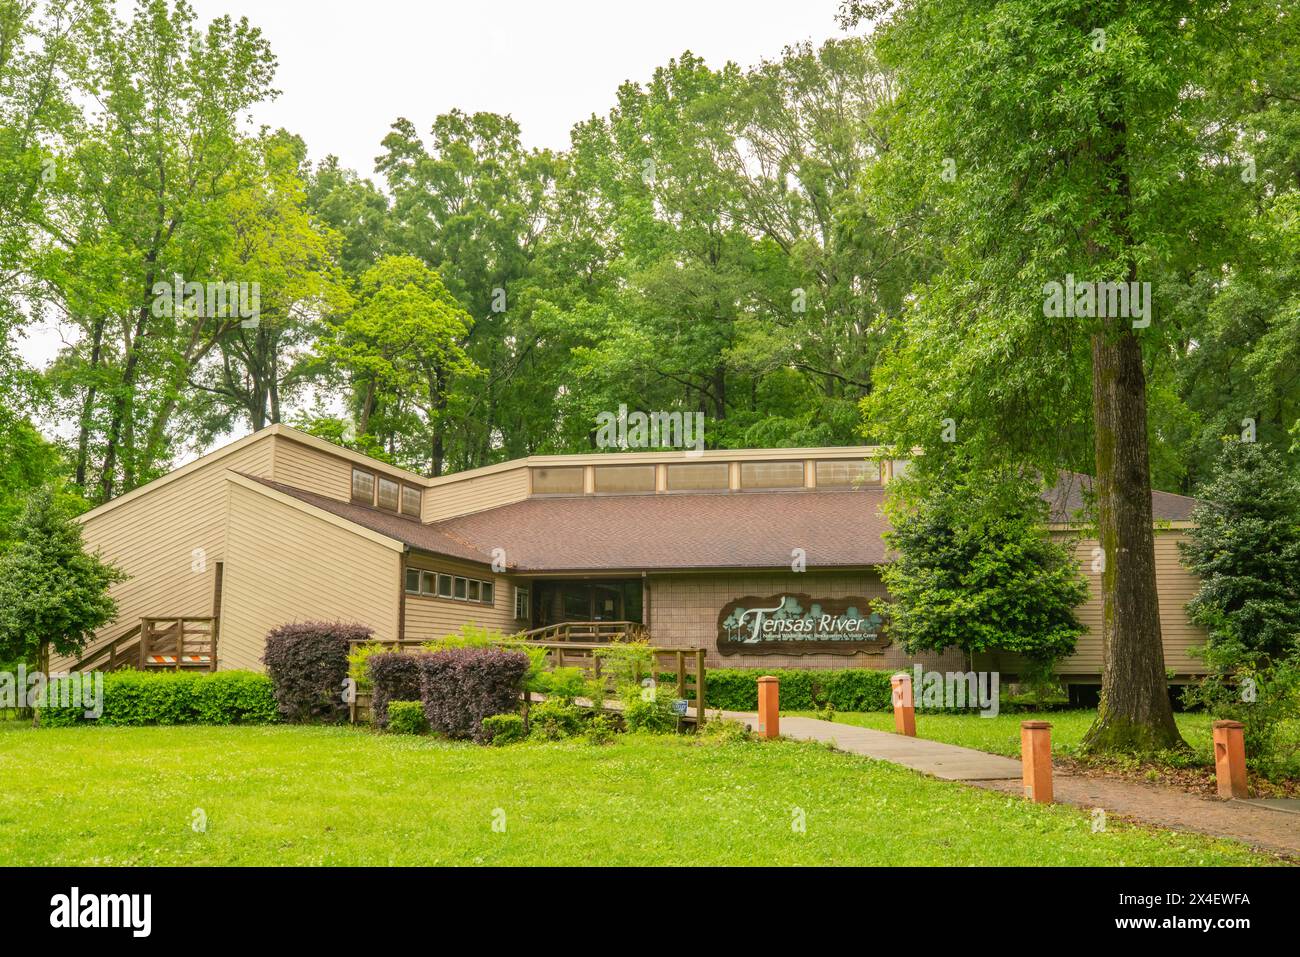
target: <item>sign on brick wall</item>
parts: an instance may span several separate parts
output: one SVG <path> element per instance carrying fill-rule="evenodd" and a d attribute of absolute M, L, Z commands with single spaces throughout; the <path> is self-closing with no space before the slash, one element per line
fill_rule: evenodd
<path fill-rule="evenodd" d="M 814 598 L 808 595 L 786 593 L 767 597 L 748 596 L 727 603 L 718 616 L 717 647 L 722 655 L 747 654 L 828 654 L 882 653 L 889 641 L 884 632 L 885 622 L 868 598 L 857 596 L 835 599 Z"/>

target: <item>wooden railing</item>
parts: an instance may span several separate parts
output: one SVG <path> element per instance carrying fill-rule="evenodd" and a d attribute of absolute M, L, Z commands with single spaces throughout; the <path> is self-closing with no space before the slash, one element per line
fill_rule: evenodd
<path fill-rule="evenodd" d="M 605 678 L 608 691 L 616 690 L 608 685 L 613 676 L 602 674 L 602 658 L 596 651 L 608 648 L 614 638 L 605 636 L 634 634 L 643 639 L 647 634 L 643 625 L 630 622 L 570 622 L 522 632 L 506 642 L 524 640 L 524 644 L 547 648 L 547 663 L 550 668 L 578 667 L 594 678 Z M 674 676 L 676 699 L 685 701 L 696 713 L 682 716 L 684 721 L 704 725 L 705 719 L 707 679 L 705 661 L 706 650 L 702 648 L 671 648 L 650 646 L 649 650 L 654 664 L 655 675 L 635 675 L 636 680 L 658 676 L 666 670 Z M 422 639 L 368 639 L 351 641 L 352 646 L 372 644 L 399 650 L 419 648 L 428 643 Z M 350 708 L 353 723 L 367 713 L 370 697 L 368 692 L 357 692 Z M 581 641 L 575 639 L 589 625 L 602 626 L 596 630 L 605 640 Z M 560 639 L 543 639 L 537 636 L 568 625 Z M 525 692 L 525 708 L 533 696 Z M 655 693 L 663 693 L 663 686 L 658 686 Z"/>
<path fill-rule="evenodd" d="M 649 634 L 643 623 L 627 621 L 567 621 L 528 630 L 517 636 L 529 641 L 566 642 L 599 642 L 648 640 Z"/>
<path fill-rule="evenodd" d="M 655 678 L 657 695 L 663 693 L 662 685 L 657 684 L 659 675 L 667 671 L 675 677 L 675 698 L 687 701 L 687 707 L 695 709 L 695 715 L 683 715 L 686 721 L 695 721 L 697 726 L 705 724 L 706 694 L 707 683 L 705 659 L 706 651 L 702 648 L 653 647 L 648 648 L 654 664 L 654 675 L 633 675 L 638 682 L 646 678 Z M 602 673 L 602 656 L 597 652 L 609 648 L 609 642 L 587 642 L 530 640 L 527 644 L 548 648 L 548 663 L 552 668 L 577 667 L 588 673 L 592 679 L 603 680 L 608 692 L 618 691 L 609 684 L 613 677 Z"/>
<path fill-rule="evenodd" d="M 142 624 L 137 623 L 122 634 L 91 652 L 72 665 L 70 670 L 76 672 L 95 670 L 94 666 L 102 662 L 104 666 L 98 670 L 116 670 L 138 662 L 138 649 L 132 647 L 132 643 L 138 641 Z"/>
<path fill-rule="evenodd" d="M 215 670 L 217 658 L 217 622 L 213 617 L 197 617 L 180 616 L 164 618 L 141 618 L 138 666 L 141 670 L 162 668 Z"/>

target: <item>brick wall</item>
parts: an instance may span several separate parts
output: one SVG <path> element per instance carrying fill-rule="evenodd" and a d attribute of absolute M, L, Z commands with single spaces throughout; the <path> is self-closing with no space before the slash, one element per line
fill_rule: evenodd
<path fill-rule="evenodd" d="M 876 572 L 812 572 L 780 573 L 674 574 L 653 576 L 648 579 L 650 633 L 654 645 L 708 648 L 708 667 L 749 668 L 867 668 L 896 670 L 920 661 L 927 669 L 964 670 L 962 656 L 956 652 L 910 657 L 892 643 L 882 654 L 829 655 L 741 654 L 722 656 L 717 651 L 716 622 L 724 604 L 745 596 L 765 597 L 784 593 L 803 593 L 827 599 L 861 596 L 874 599 L 885 596 L 885 589 Z"/>

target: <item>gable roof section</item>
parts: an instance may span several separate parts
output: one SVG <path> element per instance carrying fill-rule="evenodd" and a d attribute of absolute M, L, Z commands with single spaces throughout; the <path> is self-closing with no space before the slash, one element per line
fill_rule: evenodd
<path fill-rule="evenodd" d="M 390 513 L 377 509 L 344 502 L 255 476 L 249 476 L 232 473 L 245 482 L 333 516 L 337 520 L 350 524 L 411 548 L 451 558 L 457 558 L 489 566 L 492 561 L 490 551 L 483 551 L 432 526 L 423 524 L 419 520 Z"/>
<path fill-rule="evenodd" d="M 321 520 L 385 546 L 400 550 L 403 543 L 398 539 L 379 530 L 351 521 L 329 509 L 320 508 L 318 504 L 301 497 L 308 494 L 255 476 L 250 476 L 232 470 L 226 473 L 228 481 L 282 503 L 289 507 L 311 514 Z M 333 501 L 328 499 L 320 499 L 325 502 Z M 316 495 L 311 498 L 322 498 Z"/>

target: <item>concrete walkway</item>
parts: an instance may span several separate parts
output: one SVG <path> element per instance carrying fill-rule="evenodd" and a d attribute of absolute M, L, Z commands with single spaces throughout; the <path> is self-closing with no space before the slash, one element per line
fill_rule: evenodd
<path fill-rule="evenodd" d="M 811 718 L 781 716 L 780 733 L 789 738 L 831 743 L 840 750 L 898 764 L 944 780 L 962 781 L 1021 780 L 1021 761 L 972 749 L 930 740 Z M 758 717 L 755 713 L 723 712 L 724 716 L 757 728 Z"/>
<path fill-rule="evenodd" d="M 1087 809 L 1102 808 L 1115 817 L 1164 828 L 1195 832 L 1239 841 L 1291 858 L 1300 858 L 1300 822 L 1295 814 L 1250 801 L 1209 799 L 1174 788 L 1116 778 L 1065 774 L 1058 771 L 1052 776 L 1055 801 Z M 955 745 L 811 718 L 781 716 L 780 734 L 791 739 L 831 743 L 840 750 L 898 764 L 941 779 L 965 782 L 982 788 L 1022 796 L 1021 761 Z M 723 712 L 723 716 L 757 728 L 757 713 Z"/>

